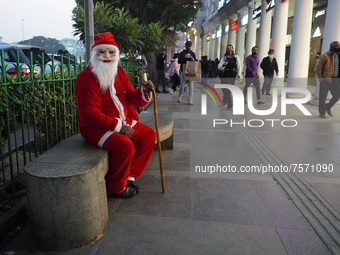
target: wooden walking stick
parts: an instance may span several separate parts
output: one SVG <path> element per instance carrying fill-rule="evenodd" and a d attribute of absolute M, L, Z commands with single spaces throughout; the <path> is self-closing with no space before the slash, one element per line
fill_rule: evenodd
<path fill-rule="evenodd" d="M 152 90 L 153 102 L 154 111 L 155 127 L 157 142 L 157 144 L 159 159 L 160 170 L 162 187 L 162 191 L 164 194 L 165 190 L 165 184 L 164 177 L 163 164 L 162 153 L 160 140 L 159 129 L 158 121 L 157 104 L 156 93 L 154 89 Z M 147 81 L 147 76 L 145 72 L 144 75 L 144 80 Z"/>

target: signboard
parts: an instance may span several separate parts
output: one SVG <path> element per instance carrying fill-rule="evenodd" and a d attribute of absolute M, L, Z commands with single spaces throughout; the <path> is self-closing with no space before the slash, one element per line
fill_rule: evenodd
<path fill-rule="evenodd" d="M 275 4 L 275 0 L 267 0 L 266 8 L 266 12 L 270 11 L 273 7 L 274 9 Z M 253 15 L 252 18 L 255 19 L 261 16 L 261 11 L 262 13 L 261 6 L 260 6 L 253 11 Z"/>
<path fill-rule="evenodd" d="M 237 29 L 237 24 L 238 26 L 237 21 L 235 21 L 231 23 L 231 31 L 232 31 L 236 29 Z"/>
<path fill-rule="evenodd" d="M 316 11 L 318 12 L 315 14 L 315 18 L 319 18 L 317 17 L 325 15 L 326 10 L 325 9 L 323 10 Z"/>
<path fill-rule="evenodd" d="M 225 29 L 225 33 L 226 35 L 229 31 L 229 26 L 226 26 Z"/>
<path fill-rule="evenodd" d="M 223 30 L 219 29 L 216 34 L 216 37 L 219 38 L 221 37 L 222 31 Z"/>
<path fill-rule="evenodd" d="M 224 4 L 224 0 L 219 0 L 218 5 L 218 9 L 222 8 Z"/>
<path fill-rule="evenodd" d="M 255 19 L 259 17 L 260 17 L 261 13 L 261 6 L 260 6 L 253 11 L 253 15 L 252 18 Z"/>
<path fill-rule="evenodd" d="M 219 0 L 218 3 L 218 10 L 222 8 L 222 7 L 230 2 L 230 0 Z"/>
<path fill-rule="evenodd" d="M 313 38 L 320 37 L 322 35 L 321 32 L 320 27 L 317 27 L 313 33 Z"/>
<path fill-rule="evenodd" d="M 243 26 L 244 26 L 248 24 L 248 14 L 246 14 L 246 15 L 242 17 L 240 21 L 242 27 Z"/>
<path fill-rule="evenodd" d="M 273 7 L 274 9 L 275 4 L 275 0 L 267 0 L 266 12 L 270 11 Z"/>

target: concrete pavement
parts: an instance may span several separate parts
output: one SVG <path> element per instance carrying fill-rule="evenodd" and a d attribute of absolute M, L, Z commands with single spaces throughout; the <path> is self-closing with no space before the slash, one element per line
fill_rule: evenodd
<path fill-rule="evenodd" d="M 324 119 L 319 118 L 316 106 L 305 104 L 306 109 L 311 112 L 313 116 L 306 116 L 294 106 L 287 107 L 287 116 L 281 116 L 280 108 L 269 116 L 256 116 L 246 107 L 244 116 L 237 116 L 216 104 L 208 96 L 207 103 L 207 116 L 201 115 L 201 93 L 205 94 L 197 83 L 194 95 L 194 105 L 186 105 L 186 92 L 181 104 L 177 104 L 177 97 L 169 94 L 158 94 L 158 111 L 165 111 L 174 115 L 174 150 L 163 151 L 166 192 L 162 194 L 158 160 L 158 154 L 156 148 L 144 174 L 136 181 L 142 192 L 133 198 L 124 200 L 108 198 L 109 208 L 109 221 L 102 238 L 84 247 L 68 251 L 50 252 L 40 250 L 33 245 L 29 223 L 25 224 L 22 231 L 5 250 L 13 250 L 18 254 L 85 254 L 98 255 L 121 254 L 266 254 L 307 254 L 340 254 L 340 156 L 340 106 L 336 105 L 333 110 L 335 116 Z M 272 100 L 271 96 L 263 96 L 263 100 L 267 104 L 253 107 L 264 110 L 269 108 Z M 229 123 L 213 126 L 214 119 L 225 120 Z M 298 123 L 295 127 L 285 127 L 294 124 L 293 119 Z M 275 118 L 279 121 L 267 121 Z M 291 172 L 283 172 L 289 168 Z M 270 173 L 269 168 L 276 172 Z"/>

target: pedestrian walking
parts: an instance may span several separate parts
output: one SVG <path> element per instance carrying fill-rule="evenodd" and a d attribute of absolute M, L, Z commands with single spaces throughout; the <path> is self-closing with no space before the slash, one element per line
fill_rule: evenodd
<path fill-rule="evenodd" d="M 327 112 L 329 116 L 333 116 L 331 109 L 340 98 L 340 84 L 338 79 L 340 74 L 339 67 L 339 57 L 340 45 L 339 41 L 333 41 L 330 45 L 330 50 L 321 55 L 317 67 L 317 76 L 319 77 L 320 81 L 319 107 L 319 113 L 321 118 L 326 118 L 325 113 Z M 332 97 L 328 103 L 326 104 L 327 95 L 330 90 Z"/>
<path fill-rule="evenodd" d="M 181 66 L 180 65 L 181 74 L 180 76 L 181 80 L 180 85 L 178 102 L 180 103 L 182 98 L 183 90 L 183 89 L 186 83 L 189 87 L 188 104 L 192 105 L 193 103 L 193 88 L 194 84 L 193 82 L 189 80 L 185 80 L 184 73 L 185 72 L 184 68 L 184 64 L 185 64 L 189 61 L 197 61 L 195 53 L 191 50 L 192 45 L 192 41 L 187 41 L 185 44 L 186 49 L 182 51 L 179 55 L 178 62 Z"/>
<path fill-rule="evenodd" d="M 264 82 L 262 88 L 262 96 L 266 91 L 266 95 L 270 95 L 270 91 L 273 80 L 274 75 L 274 71 L 276 72 L 276 76 L 278 76 L 278 71 L 279 73 L 278 66 L 275 56 L 274 58 L 274 49 L 270 49 L 268 52 L 268 56 L 262 59 L 260 66 L 263 71 L 264 78 Z"/>
<path fill-rule="evenodd" d="M 180 75 L 179 71 L 179 67 L 178 60 L 179 53 L 175 53 L 173 56 L 173 59 L 169 60 L 171 61 L 169 68 L 169 76 L 171 80 L 172 86 L 169 90 L 170 93 L 173 94 L 177 94 L 177 86 L 181 85 L 180 84 L 180 79 L 179 75 Z"/>
<path fill-rule="evenodd" d="M 263 100 L 262 102 L 261 100 L 260 85 L 258 73 L 259 59 L 257 56 L 258 51 L 258 47 L 256 46 L 255 45 L 252 49 L 252 54 L 247 57 L 246 60 L 246 73 L 245 77 L 246 79 L 245 83 L 244 90 L 243 89 L 245 103 L 247 104 L 247 91 L 248 87 L 252 84 L 254 85 L 256 89 L 257 102 L 258 106 L 260 104 L 264 104 Z"/>
<path fill-rule="evenodd" d="M 229 84 L 234 85 L 235 83 L 236 77 L 238 76 L 238 72 L 240 69 L 240 63 L 237 57 L 234 53 L 234 51 L 233 46 L 230 44 L 226 46 L 226 51 L 223 57 L 218 65 L 218 70 L 220 70 L 220 74 L 221 84 Z M 232 110 L 233 106 L 233 102 L 231 93 L 230 89 L 222 88 L 223 96 L 223 104 L 228 110 Z"/>

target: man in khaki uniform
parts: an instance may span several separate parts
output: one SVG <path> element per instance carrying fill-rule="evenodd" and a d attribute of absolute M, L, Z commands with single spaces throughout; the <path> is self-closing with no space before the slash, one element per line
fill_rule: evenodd
<path fill-rule="evenodd" d="M 317 67 L 317 76 L 319 77 L 320 81 L 319 109 L 319 113 L 321 118 L 326 118 L 325 113 L 327 112 L 329 116 L 333 116 L 331 109 L 334 105 L 340 98 L 339 65 L 339 55 L 340 45 L 339 41 L 333 41 L 330 45 L 330 50 L 327 52 L 321 55 Z M 326 99 L 329 90 L 333 96 L 326 105 Z"/>

